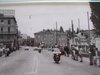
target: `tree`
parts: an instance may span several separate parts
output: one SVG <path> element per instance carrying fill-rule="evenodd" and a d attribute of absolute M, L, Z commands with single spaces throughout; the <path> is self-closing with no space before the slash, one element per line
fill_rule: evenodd
<path fill-rule="evenodd" d="M 60 26 L 60 32 L 64 32 L 63 28 L 64 27 Z"/>
<path fill-rule="evenodd" d="M 93 24 L 96 34 L 100 35 L 100 2 L 90 2 L 91 13 L 91 17 L 90 18 L 93 23 Z"/>

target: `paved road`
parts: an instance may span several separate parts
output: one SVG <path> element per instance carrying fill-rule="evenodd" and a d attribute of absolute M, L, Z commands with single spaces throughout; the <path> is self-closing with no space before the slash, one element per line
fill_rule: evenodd
<path fill-rule="evenodd" d="M 52 52 L 44 51 L 43 50 L 42 54 L 39 55 L 39 65 L 37 75 L 100 75 L 100 68 L 95 66 L 89 66 L 89 63 L 87 58 L 84 58 L 84 62 L 83 63 L 76 61 L 72 60 L 69 56 L 69 58 L 65 56 L 62 56 L 61 59 L 60 64 L 55 64 L 52 58 Z"/>
<path fill-rule="evenodd" d="M 34 72 L 35 62 L 33 62 L 37 60 L 35 60 L 35 56 L 33 50 L 27 51 L 26 51 L 22 49 L 22 50 L 14 52 L 8 57 L 7 58 L 3 57 L 0 58 L 0 75 L 30 75 L 31 72 Z"/>
<path fill-rule="evenodd" d="M 42 51 L 42 53 L 38 53 L 37 51 L 33 51 L 33 47 L 32 49 L 31 47 L 29 51 L 24 51 L 26 50 L 22 49 L 19 51 L 13 53 L 8 57 L 7 58 L 3 57 L 0 58 L 0 75 L 100 75 L 100 68 L 98 67 L 93 66 L 89 66 L 88 59 L 85 58 L 83 63 L 77 62 L 79 61 L 73 61 L 69 56 L 69 58 L 65 56 L 62 56 L 61 59 L 60 64 L 55 64 L 52 58 L 53 55 L 51 51 L 47 51 L 47 50 Z"/>

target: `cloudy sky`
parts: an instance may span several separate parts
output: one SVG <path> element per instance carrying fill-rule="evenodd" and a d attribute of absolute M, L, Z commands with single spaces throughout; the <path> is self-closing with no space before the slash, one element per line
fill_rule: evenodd
<path fill-rule="evenodd" d="M 8 5 L 0 5 L 0 9 L 14 9 L 15 11 L 15 16 L 17 21 L 18 27 L 21 32 L 29 35 L 33 37 L 34 37 L 34 34 L 32 33 L 35 33 L 39 31 L 42 31 L 44 29 L 55 29 L 56 27 L 56 23 L 57 21 L 58 28 L 58 30 L 61 25 L 65 31 L 66 30 L 70 28 L 71 28 L 71 21 L 72 19 L 74 24 L 75 30 L 78 26 L 78 17 L 80 20 L 80 28 L 83 29 L 88 29 L 87 13 L 88 11 L 89 13 L 89 17 L 91 12 L 91 11 L 88 3 L 57 3 L 59 4 L 55 3 L 41 3 L 37 4 L 33 3 L 34 4 L 24 4 Z M 89 20 L 90 22 L 90 26 L 92 30 L 93 26 L 91 20 Z"/>
<path fill-rule="evenodd" d="M 64 2 L 91 2 L 89 1 L 96 2 L 100 2 L 100 0 L 0 0 L 0 4 L 11 3 L 9 4 L 14 3 L 24 3 L 22 2 L 26 3 L 37 2 L 46 2 L 44 1 L 52 2 L 50 1 L 54 2 L 56 1 L 59 2 L 57 1 L 61 2 L 63 1 Z"/>
<path fill-rule="evenodd" d="M 0 2 L 5 3 L 5 2 L 8 3 L 18 2 L 16 3 L 23 2 L 31 2 L 44 1 L 50 1 L 48 2 L 53 1 L 65 1 L 70 2 L 74 1 L 74 2 L 78 1 L 79 3 L 79 1 L 83 2 L 94 1 L 99 1 L 97 0 L 0 0 Z"/>

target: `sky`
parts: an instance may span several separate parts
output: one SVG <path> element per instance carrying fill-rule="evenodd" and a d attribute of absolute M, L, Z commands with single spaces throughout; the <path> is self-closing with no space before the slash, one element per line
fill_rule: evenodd
<path fill-rule="evenodd" d="M 62 2 L 62 1 L 66 2 L 64 1 L 69 2 L 91 2 L 89 1 L 96 2 L 100 2 L 100 0 L 0 0 L 0 4 L 11 3 L 9 4 L 14 3 L 24 3 L 22 2 L 26 3 L 37 2 L 43 2 L 48 1 L 49 2 L 53 1 L 53 2 L 57 1 Z"/>
<path fill-rule="evenodd" d="M 12 3 L 17 2 L 15 3 L 24 2 L 36 2 L 39 1 L 37 2 L 44 1 L 50 1 L 48 2 L 55 1 L 65 1 L 70 2 L 74 1 L 74 2 L 78 1 L 85 2 L 92 1 L 90 0 L 0 0 L 1 3 L 0 4 L 2 3 L 6 3 L 4 2 L 8 3 Z M 92 0 L 95 1 L 99 1 L 97 0 Z"/>
<path fill-rule="evenodd" d="M 26 34 L 32 37 L 34 37 L 34 33 L 41 31 L 44 29 L 55 29 L 56 27 L 56 21 L 58 30 L 60 26 L 62 26 L 64 30 L 69 30 L 67 29 L 71 28 L 71 21 L 72 19 L 74 24 L 74 28 L 75 30 L 78 26 L 79 28 L 78 23 L 78 17 L 80 20 L 80 29 L 88 29 L 87 13 L 88 11 L 89 13 L 89 17 L 91 12 L 90 7 L 88 3 L 67 3 L 55 4 L 57 3 L 51 4 L 43 4 L 39 3 L 41 4 L 21 4 L 17 5 L 19 4 L 13 5 L 0 5 L 0 9 L 14 9 L 15 11 L 15 16 L 17 21 L 18 27 L 18 28 L 21 32 L 22 33 Z M 91 20 L 89 20 L 90 27 L 92 30 L 93 26 Z"/>

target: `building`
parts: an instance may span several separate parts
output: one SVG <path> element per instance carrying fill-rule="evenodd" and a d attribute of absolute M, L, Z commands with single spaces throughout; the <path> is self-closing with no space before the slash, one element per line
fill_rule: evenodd
<path fill-rule="evenodd" d="M 84 34 L 83 35 L 86 37 L 88 45 L 90 42 L 90 44 L 94 43 L 95 38 L 99 37 L 98 36 L 95 32 L 95 30 L 93 28 L 92 30 L 88 31 L 90 30 L 83 30 L 80 32 Z"/>
<path fill-rule="evenodd" d="M 4 14 L 4 16 L 11 17 L 13 17 L 15 14 L 15 10 L 7 9 L 0 9 L 0 14 Z"/>
<path fill-rule="evenodd" d="M 20 32 L 19 44 L 21 45 L 34 46 L 34 38 L 31 37 L 26 34 L 21 34 Z"/>
<path fill-rule="evenodd" d="M 75 34 L 74 33 L 74 38 L 70 39 L 70 46 L 73 45 L 77 45 L 82 47 L 84 52 L 87 52 L 88 49 L 90 44 L 96 43 L 95 42 L 95 38 L 98 36 L 95 34 L 95 30 L 89 30 L 91 31 L 87 30 L 81 30 L 79 33 Z"/>
<path fill-rule="evenodd" d="M 55 46 L 53 45 L 57 44 L 61 46 L 63 46 L 67 44 L 67 33 L 59 31 L 60 30 L 52 30 L 46 29 L 48 30 L 39 31 L 41 32 L 34 33 L 35 37 L 35 43 L 39 45 L 40 43 L 44 43 L 47 47 Z"/>
<path fill-rule="evenodd" d="M 6 44 L 9 45 L 7 44 L 11 45 L 13 43 L 14 46 L 18 46 L 18 28 L 16 20 L 14 14 L 14 10 L 0 10 L 0 43 Z"/>

